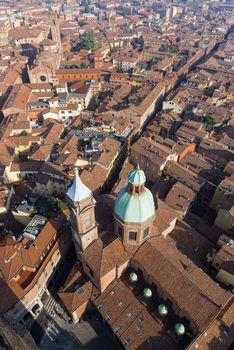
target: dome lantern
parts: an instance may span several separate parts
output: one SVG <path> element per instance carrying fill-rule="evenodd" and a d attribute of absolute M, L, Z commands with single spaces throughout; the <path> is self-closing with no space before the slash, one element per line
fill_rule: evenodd
<path fill-rule="evenodd" d="M 133 185 L 144 185 L 144 184 L 146 181 L 146 179 L 144 171 L 140 169 L 139 165 L 129 173 L 128 178 L 128 183 L 131 183 Z"/>

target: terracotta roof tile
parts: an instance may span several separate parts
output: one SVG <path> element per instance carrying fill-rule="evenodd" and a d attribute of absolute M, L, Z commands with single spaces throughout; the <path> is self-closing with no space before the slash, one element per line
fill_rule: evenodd
<path fill-rule="evenodd" d="M 118 267 L 125 263 L 129 259 L 125 251 L 121 242 L 118 238 L 113 237 L 110 233 L 106 233 L 111 241 L 111 242 L 104 246 L 104 241 L 100 238 L 95 241 L 84 251 L 83 256 L 85 260 L 90 267 L 96 274 L 97 276 L 101 277 L 106 275 L 106 274 L 117 266 Z"/>

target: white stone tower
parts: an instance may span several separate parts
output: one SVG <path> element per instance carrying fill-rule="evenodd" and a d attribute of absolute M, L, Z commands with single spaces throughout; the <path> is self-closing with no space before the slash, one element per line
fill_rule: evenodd
<path fill-rule="evenodd" d="M 98 232 L 95 217 L 95 210 L 94 210 L 96 202 L 94 198 L 90 189 L 83 184 L 79 176 L 78 169 L 76 166 L 75 171 L 75 176 L 73 182 L 71 186 L 68 190 L 66 195 L 70 210 L 71 226 L 74 241 L 78 257 L 92 242 L 98 238 Z"/>

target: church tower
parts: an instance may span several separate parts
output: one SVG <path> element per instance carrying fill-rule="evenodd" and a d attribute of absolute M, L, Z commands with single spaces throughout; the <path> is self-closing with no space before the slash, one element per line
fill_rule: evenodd
<path fill-rule="evenodd" d="M 62 60 L 63 52 L 61 40 L 61 35 L 59 25 L 59 23 L 56 17 L 53 17 L 51 20 L 51 36 L 53 41 L 57 43 L 58 52 L 59 52 L 61 58 Z"/>
<path fill-rule="evenodd" d="M 79 176 L 78 169 L 76 166 L 75 171 L 75 176 L 73 182 L 71 186 L 68 190 L 66 194 L 68 204 L 70 209 L 71 227 L 73 238 L 75 244 L 76 250 L 78 256 L 95 240 L 98 238 L 98 232 L 95 217 L 95 200 L 90 189 L 83 184 Z"/>

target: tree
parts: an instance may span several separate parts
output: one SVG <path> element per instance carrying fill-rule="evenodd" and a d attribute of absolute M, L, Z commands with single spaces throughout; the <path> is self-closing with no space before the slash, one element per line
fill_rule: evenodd
<path fill-rule="evenodd" d="M 171 52 L 173 53 L 177 51 L 177 46 L 175 45 L 162 44 L 159 49 L 159 51 L 164 52 Z"/>
<path fill-rule="evenodd" d="M 81 62 L 80 67 L 80 68 L 85 69 L 83 68 L 87 68 L 87 64 L 85 62 Z"/>
<path fill-rule="evenodd" d="M 81 21 L 78 22 L 79 26 L 82 27 L 88 23 L 86 22 L 81 20 Z"/>
<path fill-rule="evenodd" d="M 166 51 L 166 46 L 163 44 L 162 43 L 159 49 L 159 51 L 163 51 L 161 52 Z"/>
<path fill-rule="evenodd" d="M 56 203 L 58 208 L 62 211 L 64 210 L 68 210 L 68 206 L 62 201 L 63 200 L 57 199 L 57 203 Z"/>
<path fill-rule="evenodd" d="M 88 6 L 89 4 L 90 3 L 86 0 L 82 0 L 80 4 L 82 6 Z"/>
<path fill-rule="evenodd" d="M 122 12 L 123 17 L 125 17 L 131 15 L 131 8 L 123 7 Z"/>
<path fill-rule="evenodd" d="M 215 121 L 214 120 L 211 116 L 208 116 L 206 119 L 206 127 L 207 131 L 211 132 L 212 131 L 214 130 Z"/>
<path fill-rule="evenodd" d="M 139 38 L 140 49 L 142 52 L 145 48 L 145 44 L 143 36 L 141 35 Z"/>
<path fill-rule="evenodd" d="M 80 46 L 81 48 L 93 51 L 96 49 L 96 41 L 93 33 L 88 31 L 86 31 L 81 35 L 80 39 L 81 38 Z"/>

